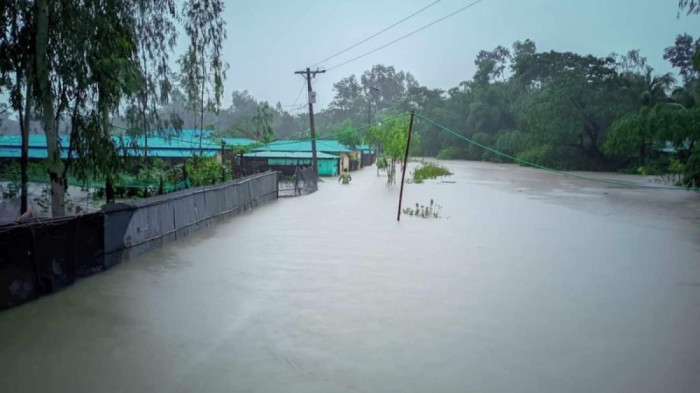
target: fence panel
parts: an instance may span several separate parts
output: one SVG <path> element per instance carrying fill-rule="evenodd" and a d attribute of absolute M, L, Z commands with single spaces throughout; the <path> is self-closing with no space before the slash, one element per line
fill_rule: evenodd
<path fill-rule="evenodd" d="M 53 219 L 39 219 L 25 223 L 0 226 L 0 310 L 35 298 L 43 294 L 57 291 L 73 283 L 78 277 L 93 274 L 119 263 L 123 258 L 134 257 L 220 219 L 277 198 L 278 176 L 277 172 L 269 172 L 214 186 L 180 191 L 174 193 L 126 203 L 110 204 L 101 212 L 77 217 L 65 217 Z"/>
<path fill-rule="evenodd" d="M 36 219 L 20 224 L 13 224 L 0 227 L 0 309 L 10 307 L 35 298 L 43 294 L 55 292 L 69 286 L 80 276 L 85 276 L 104 270 L 106 266 L 104 262 L 104 214 L 100 212 L 78 217 L 66 217 L 51 219 Z"/>

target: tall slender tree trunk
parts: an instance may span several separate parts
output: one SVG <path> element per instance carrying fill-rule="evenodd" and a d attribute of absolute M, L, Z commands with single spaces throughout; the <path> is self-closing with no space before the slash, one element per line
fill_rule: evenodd
<path fill-rule="evenodd" d="M 47 168 L 51 183 L 51 200 L 52 216 L 57 217 L 65 215 L 65 181 L 64 166 L 60 156 L 60 149 L 58 141 L 58 130 L 50 79 L 48 52 L 49 30 L 49 0 L 36 0 L 35 4 L 37 13 L 36 18 L 36 57 L 36 75 L 38 95 L 38 103 L 41 109 L 42 122 L 47 142 Z"/>
<path fill-rule="evenodd" d="M 110 132 L 109 109 L 103 98 L 105 94 L 100 87 L 99 95 L 99 99 L 98 106 L 100 110 L 101 124 L 105 137 L 110 138 Z M 112 177 L 112 171 L 108 170 L 105 174 L 105 189 L 106 203 L 114 203 L 114 191 Z"/>
<path fill-rule="evenodd" d="M 200 124 L 199 141 L 200 157 L 202 154 L 202 146 L 204 115 L 204 107 L 205 109 L 204 100 L 205 92 L 206 76 L 206 72 L 204 54 L 204 46 L 202 46 L 201 57 L 201 70 L 202 74 L 201 87 L 200 115 Z"/>
<path fill-rule="evenodd" d="M 28 210 L 28 154 L 29 130 L 31 107 L 31 89 L 28 79 L 26 82 L 24 107 L 20 109 L 20 116 L 21 146 L 21 205 L 20 209 L 22 214 Z"/>
<path fill-rule="evenodd" d="M 142 67 L 144 73 L 145 81 L 145 86 L 140 95 L 141 113 L 141 118 L 145 141 L 145 162 L 147 170 L 149 169 L 148 162 L 148 148 L 149 130 L 148 123 L 146 115 L 148 104 L 149 80 L 150 79 L 149 72 L 147 67 L 146 56 L 144 48 L 143 49 L 143 42 L 140 47 L 141 51 L 141 55 Z M 143 13 L 142 16 L 143 19 Z"/>

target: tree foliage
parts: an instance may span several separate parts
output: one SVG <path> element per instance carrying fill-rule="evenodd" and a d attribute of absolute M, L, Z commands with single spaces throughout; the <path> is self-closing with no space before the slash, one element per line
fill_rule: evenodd
<path fill-rule="evenodd" d="M 110 178 L 120 167 L 121 150 L 111 140 L 111 120 L 119 110 L 126 107 L 133 129 L 149 129 L 158 124 L 159 106 L 166 102 L 171 89 L 168 62 L 176 37 L 175 21 L 182 18 L 191 41 L 198 83 L 210 81 L 207 100 L 216 109 L 221 97 L 225 66 L 221 61 L 221 42 L 226 35 L 221 17 L 222 1 L 187 0 L 180 15 L 173 0 L 15 0 L 0 2 L 0 91 L 9 94 L 15 111 L 28 113 L 28 102 L 40 119 L 47 141 L 48 158 L 46 165 L 51 183 L 51 202 L 53 215 L 59 216 L 65 213 L 64 198 L 68 171 L 84 181 L 93 178 Z M 71 141 L 69 146 L 61 134 L 62 129 L 68 131 Z M 61 158 L 61 151 L 68 149 L 68 159 Z"/>

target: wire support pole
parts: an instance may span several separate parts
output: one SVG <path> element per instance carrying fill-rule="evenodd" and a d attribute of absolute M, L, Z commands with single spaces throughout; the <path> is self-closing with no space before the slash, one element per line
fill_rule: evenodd
<path fill-rule="evenodd" d="M 401 213 L 402 199 L 404 187 L 406 171 L 407 171 L 407 164 L 410 146 L 411 140 L 412 131 L 414 119 L 414 111 L 412 111 L 411 114 L 409 126 L 406 146 L 404 158 L 402 165 L 402 173 L 400 191 L 397 216 L 397 221 L 400 221 Z"/>
<path fill-rule="evenodd" d="M 315 123 L 314 119 L 313 104 L 315 101 L 311 84 L 311 79 L 320 73 L 325 73 L 327 70 L 319 70 L 311 71 L 311 69 L 307 67 L 305 71 L 296 71 L 295 74 L 299 74 L 305 77 L 307 82 L 308 102 L 310 125 L 311 138 L 312 158 L 312 165 L 314 173 L 318 176 L 317 154 L 316 143 Z"/>

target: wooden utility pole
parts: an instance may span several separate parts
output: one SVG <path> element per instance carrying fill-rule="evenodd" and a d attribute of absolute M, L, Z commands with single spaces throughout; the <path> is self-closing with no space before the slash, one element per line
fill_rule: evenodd
<path fill-rule="evenodd" d="M 306 68 L 306 70 L 302 71 L 296 71 L 295 74 L 299 74 L 305 77 L 307 81 L 308 102 L 309 110 L 310 125 L 311 137 L 312 159 L 312 165 L 314 173 L 318 176 L 317 156 L 316 143 L 316 138 L 314 118 L 313 105 L 315 101 L 315 96 L 313 96 L 313 92 L 311 84 L 311 78 L 316 76 L 316 74 L 323 73 L 327 72 L 324 70 L 319 70 L 311 71 L 310 68 Z"/>
<path fill-rule="evenodd" d="M 400 221 L 402 201 L 403 192 L 404 186 L 405 176 L 407 168 L 407 163 L 410 146 L 412 130 L 414 118 L 414 111 L 412 111 L 411 114 L 409 127 L 407 141 L 404 158 L 402 166 L 402 175 L 399 200 L 397 217 L 397 221 Z"/>

